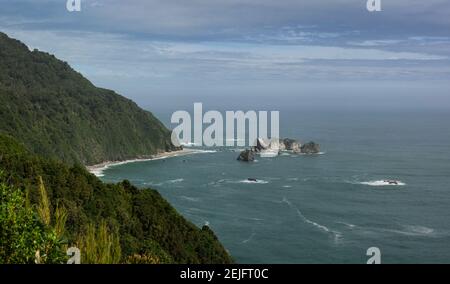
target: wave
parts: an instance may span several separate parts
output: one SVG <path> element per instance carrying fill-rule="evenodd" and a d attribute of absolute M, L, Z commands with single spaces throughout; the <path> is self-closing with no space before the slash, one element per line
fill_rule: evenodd
<path fill-rule="evenodd" d="M 196 149 L 193 154 L 197 154 L 208 153 L 217 153 L 217 150 L 204 150 Z"/>
<path fill-rule="evenodd" d="M 271 158 L 279 156 L 279 155 L 278 151 L 272 151 L 268 150 L 266 151 L 261 151 L 259 154 L 261 158 Z"/>
<path fill-rule="evenodd" d="M 319 152 L 317 153 L 298 153 L 298 155 L 309 155 L 307 156 L 314 155 L 324 155 L 327 153 L 325 152 Z"/>
<path fill-rule="evenodd" d="M 361 182 L 358 184 L 372 186 L 376 187 L 389 186 L 404 186 L 407 184 L 400 181 L 379 180 L 378 180 L 374 180 L 376 181 Z"/>
<path fill-rule="evenodd" d="M 250 242 L 254 237 L 256 234 L 257 233 L 252 233 L 249 238 L 242 241 L 243 244 Z"/>
<path fill-rule="evenodd" d="M 366 235 L 370 235 L 375 236 L 378 238 L 384 237 L 388 234 L 393 234 L 406 236 L 411 237 L 436 237 L 437 235 L 435 229 L 423 226 L 417 225 L 402 225 L 398 224 L 396 228 L 369 228 L 365 228 L 359 227 L 360 231 L 361 232 Z M 442 232 L 439 234 L 442 235 Z"/>
<path fill-rule="evenodd" d="M 207 185 L 210 186 L 218 187 L 219 186 L 223 183 L 227 181 L 224 179 L 219 179 L 221 180 L 209 182 Z"/>
<path fill-rule="evenodd" d="M 165 183 L 171 183 L 171 184 L 175 183 L 179 183 L 184 181 L 184 179 L 182 178 L 178 178 L 180 179 L 175 179 L 166 181 Z"/>
<path fill-rule="evenodd" d="M 353 229 L 357 226 L 355 225 L 350 223 L 344 222 L 338 222 L 336 223 L 341 224 L 351 229 Z"/>
<path fill-rule="evenodd" d="M 161 186 L 167 184 L 174 184 L 183 182 L 185 180 L 182 178 L 177 178 L 179 179 L 174 179 L 161 182 L 156 183 L 152 182 L 148 182 L 144 183 L 145 185 L 154 186 Z"/>
<path fill-rule="evenodd" d="M 434 229 L 423 226 L 411 225 L 413 226 L 409 225 L 408 226 L 404 226 L 408 231 L 419 234 L 428 235 L 434 233 Z"/>
<path fill-rule="evenodd" d="M 335 242 L 338 242 L 342 237 L 342 233 L 331 229 L 321 224 L 315 222 L 309 219 L 294 205 L 285 197 L 284 196 L 282 202 L 287 204 L 290 207 L 297 212 L 298 215 L 304 222 L 313 226 L 319 230 L 325 233 L 333 235 Z"/>
<path fill-rule="evenodd" d="M 398 230 L 386 229 L 385 231 L 393 233 L 400 234 L 408 236 L 427 236 L 435 234 L 435 230 L 431 228 L 423 226 L 413 225 L 402 225 L 403 230 Z"/>
<path fill-rule="evenodd" d="M 103 167 L 94 169 L 90 169 L 89 172 L 97 177 L 103 177 L 105 176 L 104 172 L 107 168 L 108 170 L 108 166 Z"/>
<path fill-rule="evenodd" d="M 267 184 L 270 182 L 263 180 L 255 180 L 257 181 L 249 180 L 242 180 L 237 183 L 253 184 Z"/>
<path fill-rule="evenodd" d="M 256 181 L 252 180 L 247 180 L 249 179 L 243 180 L 239 180 L 225 179 L 221 179 L 219 180 L 210 182 L 207 184 L 208 186 L 219 187 L 223 184 L 225 183 L 226 184 L 267 184 L 271 182 L 267 180 L 256 179 Z"/>
<path fill-rule="evenodd" d="M 197 202 L 201 200 L 198 198 L 186 196 L 180 196 L 180 198 L 185 200 L 193 202 Z"/>

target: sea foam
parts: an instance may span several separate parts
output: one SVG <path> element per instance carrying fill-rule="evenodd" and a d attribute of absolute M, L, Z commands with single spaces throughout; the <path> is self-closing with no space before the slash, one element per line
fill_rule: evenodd
<path fill-rule="evenodd" d="M 365 185 L 377 187 L 388 186 L 405 186 L 406 184 L 400 181 L 396 181 L 396 184 L 394 184 L 390 182 L 387 180 L 374 180 L 376 181 L 360 182 L 360 184 Z"/>
<path fill-rule="evenodd" d="M 284 197 L 282 201 L 282 202 L 287 204 L 288 206 L 296 211 L 298 215 L 304 222 L 313 226 L 324 233 L 331 234 L 334 236 L 334 241 L 337 242 L 342 238 L 342 233 L 331 229 L 323 225 L 313 221 L 309 219 L 294 205 L 285 197 Z"/>
<path fill-rule="evenodd" d="M 252 184 L 266 184 L 270 182 L 263 180 L 255 180 L 257 181 L 249 180 L 242 180 L 240 181 L 239 182 L 239 183 Z"/>

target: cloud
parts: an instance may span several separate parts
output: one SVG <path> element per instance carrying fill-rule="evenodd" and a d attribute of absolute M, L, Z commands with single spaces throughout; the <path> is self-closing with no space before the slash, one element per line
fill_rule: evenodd
<path fill-rule="evenodd" d="M 83 8 L 82 13 L 68 13 L 65 9 L 65 0 L 0 0 L 1 9 L 0 15 L 26 18 L 35 20 L 52 19 L 53 25 L 47 25 L 46 28 L 53 28 L 57 26 L 64 29 L 145 34 L 154 36 L 167 37 L 209 39 L 239 37 L 245 35 L 256 36 L 268 30 L 279 30 L 286 26 L 315 28 L 320 34 L 357 30 L 371 36 L 391 34 L 409 34 L 450 35 L 450 3 L 446 0 L 405 0 L 383 1 L 383 13 L 369 13 L 366 9 L 366 0 L 282 0 L 190 0 L 189 2 L 178 0 L 82 0 Z M 34 28 L 31 23 L 27 28 Z"/>
<path fill-rule="evenodd" d="M 420 64 L 422 68 L 434 66 L 440 62 L 450 60 L 447 56 L 410 52 L 396 52 L 373 48 L 368 48 L 308 45 L 291 45 L 226 42 L 191 42 L 167 41 L 131 38 L 125 35 L 89 32 L 17 31 L 10 31 L 11 35 L 25 41 L 30 47 L 48 51 L 76 66 L 88 75 L 96 78 L 101 77 L 133 78 L 138 79 L 149 78 L 156 81 L 170 79 L 176 81 L 181 78 L 226 80 L 238 78 L 249 78 L 263 80 L 270 78 L 286 79 L 317 78 L 327 79 L 344 78 L 351 80 L 367 76 L 383 77 L 395 71 L 403 76 L 421 74 L 414 62 Z"/>
<path fill-rule="evenodd" d="M 402 40 L 363 40 L 365 41 L 356 42 L 358 41 L 353 41 L 348 43 L 349 45 L 365 47 L 374 47 L 385 46 L 394 45 L 398 44 L 402 42 Z"/>
<path fill-rule="evenodd" d="M 251 84 L 258 89 L 269 84 L 291 85 L 300 81 L 320 80 L 324 82 L 334 81 L 387 80 L 438 80 L 447 81 L 450 76 L 450 5 L 447 0 L 407 0 L 383 1 L 383 13 L 368 13 L 365 7 L 366 0 L 282 0 L 192 0 L 188 2 L 180 0 L 82 0 L 82 13 L 68 13 L 65 8 L 65 0 L 0 0 L 0 29 L 25 42 L 28 46 L 50 52 L 69 63 L 99 85 L 117 90 L 126 95 L 133 96 L 159 86 L 161 93 L 176 87 L 182 90 L 209 84 L 223 87 L 231 84 L 246 85 Z"/>

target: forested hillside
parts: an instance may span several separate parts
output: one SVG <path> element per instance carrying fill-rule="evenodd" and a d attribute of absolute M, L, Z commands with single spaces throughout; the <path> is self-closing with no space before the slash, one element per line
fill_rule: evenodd
<path fill-rule="evenodd" d="M 38 51 L 29 51 L 25 45 L 0 33 L 0 263 L 63 263 L 67 260 L 66 249 L 70 246 L 81 248 L 82 263 L 231 263 L 232 259 L 210 229 L 206 226 L 200 229 L 185 219 L 153 189 L 138 189 L 126 181 L 116 184 L 106 184 L 86 170 L 85 165 L 107 161 L 149 156 L 159 152 L 178 150 L 170 143 L 170 132 L 150 113 L 139 108 L 135 103 L 108 90 L 97 88 L 67 64 L 58 60 L 54 56 Z"/>
<path fill-rule="evenodd" d="M 200 229 L 185 219 L 167 202 L 163 199 L 157 191 L 150 189 L 137 189 L 127 181 L 117 184 L 104 184 L 95 176 L 87 172 L 83 166 L 67 166 L 61 162 L 44 158 L 28 153 L 24 146 L 11 137 L 0 134 L 0 182 L 5 196 L 1 195 L 0 225 L 4 226 L 0 234 L 0 262 L 10 259 L 34 261 L 33 241 L 42 241 L 41 233 L 47 226 L 59 227 L 61 212 L 65 212 L 64 232 L 60 233 L 63 244 L 81 247 L 82 257 L 91 254 L 95 247 L 108 244 L 111 251 L 116 242 L 121 246 L 114 249 L 114 257 L 103 260 L 93 255 L 86 261 L 96 263 L 100 262 L 133 263 L 231 263 L 232 259 L 210 229 L 206 226 Z M 37 210 L 42 207 L 42 190 L 43 186 L 48 197 L 48 211 L 41 220 L 45 224 L 39 225 L 21 211 L 23 206 L 15 206 L 18 197 L 12 193 L 18 191 L 29 207 Z M 11 250 L 11 245 L 22 240 L 24 253 L 30 254 L 25 258 L 12 258 L 8 251 L 17 252 L 17 248 Z M 21 227 L 20 220 L 28 220 L 34 227 L 32 236 L 28 230 L 31 225 Z M 53 246 L 59 242 L 50 231 L 49 243 Z M 104 241 L 95 239 L 103 234 L 96 232 L 97 228 L 106 232 Z M 93 236 L 91 242 L 85 242 L 86 236 Z M 64 261 L 58 255 L 52 262 Z"/>
<path fill-rule="evenodd" d="M 150 155 L 164 151 L 170 151 L 175 149 L 170 140 L 170 132 L 149 112 L 142 110 L 133 102 L 109 90 L 97 88 L 80 74 L 74 71 L 68 64 L 57 59 L 53 56 L 39 51 L 31 51 L 20 42 L 0 33 L 0 132 L 12 135 L 25 144 L 34 153 L 59 159 L 71 163 L 78 162 L 89 165 L 105 161 L 120 160 Z"/>

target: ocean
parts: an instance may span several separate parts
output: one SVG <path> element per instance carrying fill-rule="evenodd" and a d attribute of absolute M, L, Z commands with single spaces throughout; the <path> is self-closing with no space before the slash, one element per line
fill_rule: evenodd
<path fill-rule="evenodd" d="M 381 249 L 381 263 L 450 263 L 450 150 L 450 115 L 449 111 L 377 109 L 361 110 L 299 110 L 287 108 L 281 111 L 280 131 L 282 137 L 297 138 L 303 142 L 314 141 L 320 144 L 323 155 L 301 155 L 286 153 L 274 158 L 258 158 L 253 164 L 236 161 L 242 147 L 200 148 L 198 154 L 113 166 L 105 170 L 101 178 L 109 183 L 127 179 L 139 187 L 156 189 L 186 218 L 198 226 L 209 225 L 238 263 L 367 263 L 366 250 L 372 246 Z M 166 122 L 170 120 L 170 112 L 161 112 L 156 115 Z M 399 185 L 389 185 L 382 181 L 391 179 L 400 181 Z M 247 178 L 255 178 L 257 182 L 249 182 Z"/>

